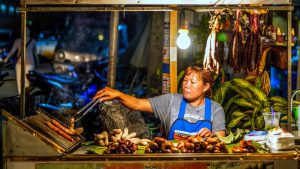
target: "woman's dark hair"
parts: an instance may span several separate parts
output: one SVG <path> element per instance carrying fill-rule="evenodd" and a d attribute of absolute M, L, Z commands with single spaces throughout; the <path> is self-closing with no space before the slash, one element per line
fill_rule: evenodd
<path fill-rule="evenodd" d="M 205 96 L 211 98 L 213 93 L 212 88 L 214 81 L 213 74 L 214 73 L 209 70 L 201 68 L 197 66 L 190 66 L 185 69 L 185 73 L 184 76 L 188 75 L 192 73 L 196 73 L 203 82 L 205 84 L 209 83 L 210 85 L 210 89 L 205 92 Z"/>

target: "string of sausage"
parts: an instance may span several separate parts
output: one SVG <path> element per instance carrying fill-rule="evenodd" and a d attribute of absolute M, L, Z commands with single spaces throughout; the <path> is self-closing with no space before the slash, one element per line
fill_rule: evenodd
<path fill-rule="evenodd" d="M 248 67 L 247 65 L 248 71 L 257 71 L 257 69 L 261 54 L 260 51 L 260 36 L 257 29 L 258 29 L 257 22 L 258 18 L 257 14 L 254 14 L 250 17 L 252 17 L 252 22 L 251 27 L 252 29 L 248 38 L 247 39 L 245 47 L 246 49 L 244 55 L 246 59 L 247 57 Z"/>
<path fill-rule="evenodd" d="M 72 142 L 76 141 L 70 136 L 62 130 L 54 125 L 48 121 L 46 121 L 46 125 L 51 129 L 57 133 L 61 136 Z"/>
<path fill-rule="evenodd" d="M 243 51 L 242 36 L 240 30 L 239 20 L 239 16 L 240 10 L 237 10 L 236 13 L 235 30 L 233 34 L 232 38 L 230 42 L 228 57 L 228 60 L 229 66 L 230 64 L 234 71 L 240 71 L 240 69 L 245 67 L 246 62 L 243 61 L 245 60 L 243 57 Z"/>
<path fill-rule="evenodd" d="M 75 131 L 69 129 L 60 124 L 59 122 L 54 119 L 51 119 L 51 123 L 62 130 L 66 133 L 70 135 L 75 135 L 76 134 Z"/>

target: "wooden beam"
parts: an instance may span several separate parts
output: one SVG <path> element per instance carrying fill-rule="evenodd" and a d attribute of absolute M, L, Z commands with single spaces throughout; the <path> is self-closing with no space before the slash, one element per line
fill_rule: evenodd
<path fill-rule="evenodd" d="M 271 5 L 276 4 L 278 5 L 291 4 L 291 0 L 275 0 L 277 1 L 271 0 L 21 0 L 21 3 L 29 5 L 93 5 L 97 4 L 110 5 L 222 5 L 220 4 L 231 5 L 252 4 L 260 5 L 265 4 L 263 5 L 269 4 Z"/>

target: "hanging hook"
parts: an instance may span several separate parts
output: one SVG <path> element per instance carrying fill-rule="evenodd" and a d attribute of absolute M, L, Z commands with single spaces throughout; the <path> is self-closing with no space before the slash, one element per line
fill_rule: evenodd
<path fill-rule="evenodd" d="M 123 7 L 123 18 L 125 18 L 125 7 Z"/>

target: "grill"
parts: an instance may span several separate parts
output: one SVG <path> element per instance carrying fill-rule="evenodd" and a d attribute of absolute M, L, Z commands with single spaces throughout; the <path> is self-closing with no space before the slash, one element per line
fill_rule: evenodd
<path fill-rule="evenodd" d="M 48 142 L 49 141 L 56 146 L 60 146 L 58 148 L 63 151 L 66 152 L 70 152 L 74 150 L 84 142 L 84 137 L 83 137 L 80 135 L 72 136 L 70 135 L 75 141 L 72 142 L 60 135 L 46 125 L 46 121 L 51 122 L 52 117 L 44 112 L 40 110 L 38 110 L 36 115 L 31 116 L 24 119 L 23 121 L 34 130 L 39 134 L 47 138 Z M 64 127 L 66 127 L 65 125 L 61 123 Z"/>

